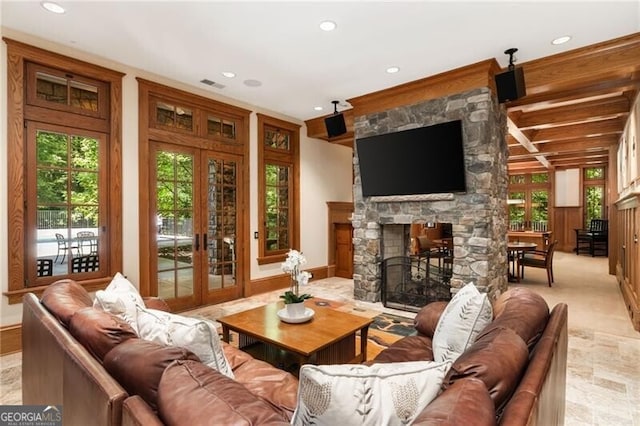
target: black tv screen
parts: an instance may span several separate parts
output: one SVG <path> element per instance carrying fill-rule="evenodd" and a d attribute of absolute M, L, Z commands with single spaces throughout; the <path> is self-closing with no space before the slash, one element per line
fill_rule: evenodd
<path fill-rule="evenodd" d="M 363 196 L 422 195 L 420 194 L 459 193 L 466 192 L 466 186 L 462 126 L 461 119 L 429 126 L 357 139 L 356 146 L 359 163 Z"/>

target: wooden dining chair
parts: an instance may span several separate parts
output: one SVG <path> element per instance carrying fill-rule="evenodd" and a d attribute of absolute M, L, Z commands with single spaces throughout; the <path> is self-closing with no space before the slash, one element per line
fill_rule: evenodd
<path fill-rule="evenodd" d="M 553 272 L 553 256 L 558 240 L 555 240 L 549 245 L 547 250 L 535 250 L 527 252 L 518 258 L 518 267 L 521 268 L 520 275 L 524 279 L 524 266 L 546 269 L 549 287 L 551 287 L 554 281 Z"/>

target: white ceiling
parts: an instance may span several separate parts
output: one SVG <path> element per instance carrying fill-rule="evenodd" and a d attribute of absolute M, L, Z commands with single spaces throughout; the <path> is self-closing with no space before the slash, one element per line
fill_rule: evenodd
<path fill-rule="evenodd" d="M 196 2 L 164 1 L 58 1 L 67 11 L 60 16 L 45 11 L 37 1 L 0 1 L 1 22 L 3 27 L 56 42 L 254 105 L 304 120 L 332 112 L 331 100 L 336 99 L 346 106 L 347 99 L 494 57 L 503 67 L 509 63 L 504 49 L 518 47 L 517 60 L 523 62 L 640 31 L 640 0 L 622 1 L 491 1 L 285 2 L 202 1 Z M 328 19 L 338 23 L 335 32 L 323 32 L 318 23 Z M 568 34 L 574 38 L 562 46 L 551 45 L 551 39 Z M 210 88 L 198 82 L 204 78 L 226 85 L 223 89 Z M 249 79 L 261 81 L 261 87 L 249 87 L 242 82 Z M 400 66 L 400 73 L 389 74 L 384 71 L 391 66 Z M 233 71 L 237 76 L 231 80 L 222 76 L 222 71 Z M 324 111 L 314 111 L 314 106 L 324 106 Z"/>

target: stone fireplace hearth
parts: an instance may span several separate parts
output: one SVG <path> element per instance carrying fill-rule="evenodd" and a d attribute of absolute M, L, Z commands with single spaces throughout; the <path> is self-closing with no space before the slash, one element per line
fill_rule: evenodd
<path fill-rule="evenodd" d="M 354 297 L 358 300 L 381 301 L 382 260 L 391 255 L 381 250 L 390 242 L 384 242 L 382 229 L 388 225 L 410 225 L 416 223 L 447 222 L 452 224 L 454 255 L 450 287 L 453 294 L 466 283 L 471 282 L 494 299 L 507 288 L 507 211 L 506 207 L 508 176 L 507 171 L 506 114 L 487 87 L 363 116 L 356 116 L 354 123 L 356 139 L 435 124 L 458 119 L 462 119 L 467 189 L 465 194 L 438 194 L 411 196 L 362 197 L 357 151 L 354 156 L 354 213 L 352 219 L 354 231 Z"/>

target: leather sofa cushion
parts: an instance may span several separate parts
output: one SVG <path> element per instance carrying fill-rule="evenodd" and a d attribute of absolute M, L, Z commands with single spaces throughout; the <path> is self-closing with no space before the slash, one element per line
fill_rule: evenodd
<path fill-rule="evenodd" d="M 184 361 L 175 361 L 167 367 L 163 374 L 158 387 L 158 413 L 163 422 L 168 426 L 177 425 L 224 425 L 228 424 L 239 425 L 289 425 L 288 421 L 267 403 L 254 395 L 241 384 L 199 362 L 188 360 Z"/>
<path fill-rule="evenodd" d="M 108 313 L 89 307 L 77 311 L 71 318 L 69 325 L 69 332 L 73 336 L 98 360 L 102 362 L 106 354 L 115 347 L 124 341 L 133 338 L 137 338 L 135 331 L 126 323 L 122 320 Z"/>
<path fill-rule="evenodd" d="M 443 301 L 430 303 L 422 308 L 416 315 L 414 319 L 414 326 L 419 334 L 432 338 L 440 318 L 448 303 Z"/>
<path fill-rule="evenodd" d="M 74 281 L 69 279 L 65 279 L 54 282 L 45 289 L 41 297 L 41 303 L 63 324 L 67 327 L 72 316 L 80 309 L 92 306 L 93 302 L 87 291 L 80 285 Z"/>
<path fill-rule="evenodd" d="M 456 381 L 447 391 L 441 394 L 428 405 L 415 420 L 412 424 L 423 426 L 458 426 L 463 425 L 486 426 L 496 426 L 496 420 L 494 404 L 482 380 L 470 377 Z"/>
<path fill-rule="evenodd" d="M 493 306 L 494 312 L 494 321 L 485 328 L 481 333 L 482 334 L 496 328 L 504 327 L 511 329 L 523 339 L 530 350 L 534 347 L 545 328 L 549 318 L 549 308 L 545 300 L 538 294 L 526 288 L 512 288 L 498 297 Z"/>
<path fill-rule="evenodd" d="M 484 334 L 454 362 L 443 382 L 443 389 L 447 389 L 457 381 L 467 377 L 474 377 L 483 381 L 490 394 L 496 408 L 500 408 L 509 398 L 518 384 L 528 363 L 528 350 L 526 344 L 513 330 L 506 328 L 495 328 Z"/>
<path fill-rule="evenodd" d="M 254 359 L 251 355 L 221 340 L 221 344 L 224 354 L 227 359 L 228 363 L 235 375 L 236 369 L 246 362 Z"/>
<path fill-rule="evenodd" d="M 419 335 L 405 337 L 395 342 L 390 346 L 378 354 L 371 363 L 376 363 L 381 362 L 385 363 L 392 362 L 419 361 L 433 361 L 432 341 L 430 337 Z"/>
<path fill-rule="evenodd" d="M 235 380 L 243 385 L 254 395 L 268 403 L 288 420 L 292 418 L 297 403 L 298 379 L 288 372 L 278 369 L 265 362 L 252 358 L 234 370 Z"/>
<path fill-rule="evenodd" d="M 164 371 L 169 364 L 176 360 L 189 360 L 200 361 L 196 355 L 184 348 L 173 346 L 166 346 L 136 338 L 127 340 L 118 345 L 106 354 L 103 366 L 124 388 L 131 395 L 140 395 L 153 410 L 157 410 L 157 397 L 158 385 Z"/>

